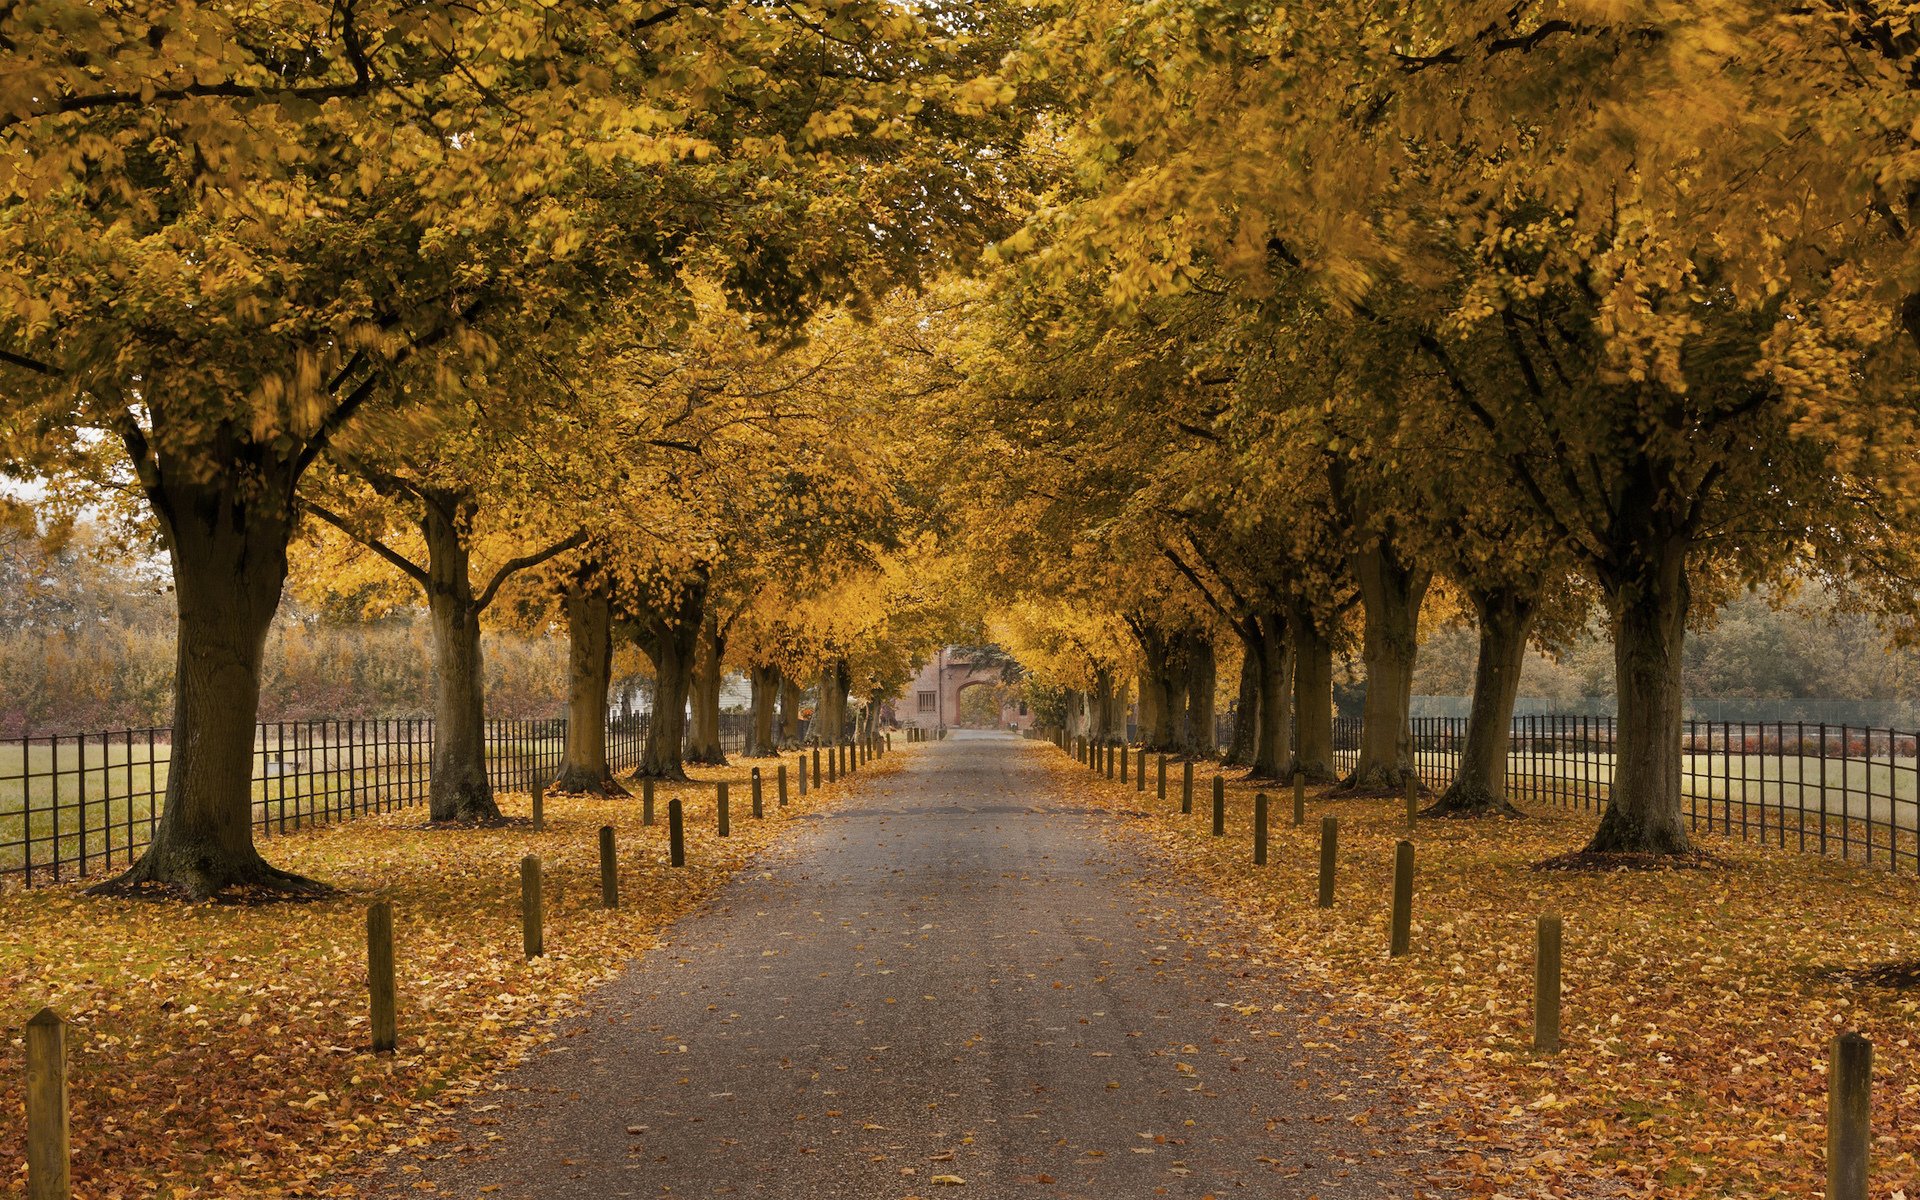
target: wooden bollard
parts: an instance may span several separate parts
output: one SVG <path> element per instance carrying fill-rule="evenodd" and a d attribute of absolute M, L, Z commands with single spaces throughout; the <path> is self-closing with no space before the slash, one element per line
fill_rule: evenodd
<path fill-rule="evenodd" d="M 684 822 L 682 802 L 677 798 L 669 799 L 667 808 L 668 812 L 670 865 L 677 868 L 685 866 L 685 851 Z"/>
<path fill-rule="evenodd" d="M 754 767 L 751 771 L 750 795 L 752 816 L 757 819 L 764 818 L 763 803 L 763 783 L 760 768 Z"/>
<path fill-rule="evenodd" d="M 619 907 L 618 887 L 618 868 L 616 852 L 614 827 L 610 824 L 601 826 L 598 837 L 601 891 L 603 908 L 611 910 Z"/>
<path fill-rule="evenodd" d="M 1319 869 L 1318 908 L 1332 908 L 1334 904 L 1338 830 L 1337 817 L 1327 816 L 1322 819 Z"/>
<path fill-rule="evenodd" d="M 1413 886 L 1414 846 L 1409 840 L 1401 840 L 1396 844 L 1390 920 L 1390 957 L 1407 956 L 1410 952 L 1410 930 Z"/>
<path fill-rule="evenodd" d="M 1293 797 L 1292 826 L 1298 827 L 1304 824 L 1305 812 L 1305 777 L 1304 772 L 1295 771 L 1292 782 Z"/>
<path fill-rule="evenodd" d="M 1420 780 L 1417 772 L 1409 772 L 1405 781 L 1405 815 L 1406 827 L 1410 832 L 1418 827 Z"/>
<path fill-rule="evenodd" d="M 1533 1049 L 1543 1053 L 1556 1053 L 1560 1050 L 1561 1005 L 1562 921 L 1560 917 L 1543 915 L 1538 918 L 1536 928 L 1534 1022 Z"/>
<path fill-rule="evenodd" d="M 1161 801 L 1165 801 L 1167 797 L 1167 758 L 1166 754 L 1159 754 L 1157 762 L 1157 798 Z"/>
<path fill-rule="evenodd" d="M 799 763 L 798 777 L 799 783 L 798 795 L 803 798 L 808 794 L 809 787 L 808 776 L 808 770 L 804 752 Z"/>
<path fill-rule="evenodd" d="M 1146 786 L 1146 757 L 1144 748 L 1137 757 L 1135 773 L 1135 782 L 1136 792 L 1144 794 Z"/>
<path fill-rule="evenodd" d="M 1189 760 L 1182 763 L 1182 784 L 1181 813 L 1190 815 L 1193 810 L 1193 762 Z"/>
<path fill-rule="evenodd" d="M 821 760 L 820 747 L 816 744 L 812 749 L 812 783 L 816 788 L 821 784 Z"/>
<path fill-rule="evenodd" d="M 523 945 L 525 956 L 529 960 L 543 955 L 542 870 L 538 856 L 528 855 L 522 858 L 520 870 L 523 928 Z"/>
<path fill-rule="evenodd" d="M 655 804 L 655 779 L 645 777 L 642 781 L 642 820 L 643 826 L 652 826 L 655 822 L 654 808 Z"/>
<path fill-rule="evenodd" d="M 1264 792 L 1257 792 L 1254 803 L 1252 858 L 1255 866 L 1263 866 L 1267 864 L 1268 848 L 1268 795 Z"/>
<path fill-rule="evenodd" d="M 788 772 L 786 764 L 782 762 L 777 769 L 776 785 L 777 807 L 786 807 L 789 801 Z"/>
<path fill-rule="evenodd" d="M 1869 1179 L 1872 1049 L 1871 1041 L 1855 1031 L 1837 1036 L 1831 1043 L 1828 1070 L 1827 1161 L 1826 1200 L 1867 1200 Z"/>
<path fill-rule="evenodd" d="M 70 1148 L 65 1021 L 49 1007 L 44 1007 L 26 1023 L 26 1049 L 27 1194 L 30 1200 L 71 1200 Z"/>
<path fill-rule="evenodd" d="M 396 992 L 392 913 L 390 902 L 378 901 L 367 908 L 367 961 L 369 996 L 369 1020 L 372 1050 L 377 1053 L 394 1051 L 397 1042 Z"/>
<path fill-rule="evenodd" d="M 535 789 L 532 799 L 532 816 L 533 832 L 538 833 L 543 832 L 545 827 L 544 818 L 544 791 Z"/>
<path fill-rule="evenodd" d="M 840 773 L 839 768 L 839 751 L 837 745 L 829 745 L 827 749 L 827 782 L 837 782 Z"/>
<path fill-rule="evenodd" d="M 1129 757 L 1129 749 L 1126 743 L 1122 742 L 1119 747 L 1119 781 L 1124 784 L 1128 781 Z"/>
<path fill-rule="evenodd" d="M 1212 823 L 1211 830 L 1212 836 L 1219 837 L 1224 835 L 1225 817 L 1224 778 L 1216 773 L 1212 782 Z"/>
<path fill-rule="evenodd" d="M 718 836 L 723 838 L 730 837 L 729 789 L 727 783 L 721 782 L 716 785 L 716 812 Z"/>

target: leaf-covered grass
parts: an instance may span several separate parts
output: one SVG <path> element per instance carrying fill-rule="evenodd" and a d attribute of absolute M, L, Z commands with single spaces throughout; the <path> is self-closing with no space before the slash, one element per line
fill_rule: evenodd
<path fill-rule="evenodd" d="M 16 1115 L 0 1125 L 1 1190 L 24 1193 L 23 1025 L 44 1004 L 68 1018 L 75 1194 L 87 1197 L 271 1196 L 353 1191 L 336 1176 L 374 1155 L 424 1143 L 439 1112 L 472 1094 L 493 1073 L 536 1044 L 580 995 L 653 946 L 661 926 L 690 910 L 778 835 L 785 819 L 832 799 L 834 784 L 778 809 L 772 760 L 740 760 L 725 769 L 695 770 L 695 784 L 658 786 L 656 825 L 642 826 L 640 799 L 548 799 L 545 829 L 429 830 L 417 808 L 270 841 L 271 861 L 343 889 L 335 900 L 256 906 L 90 899 L 74 884 L 0 896 L 0 989 L 7 1031 L 0 1043 L 0 1109 Z M 365 908 L 379 898 L 394 905 L 400 1046 L 392 1057 L 371 1054 L 366 1017 Z M 545 957 L 527 963 L 522 957 L 518 863 L 528 852 L 541 856 L 547 881 Z M 619 911 L 600 907 L 598 827 L 614 824 L 621 865 Z M 666 802 L 677 795 L 686 803 L 688 868 L 668 867 Z M 712 784 L 729 781 L 732 837 L 717 838 Z M 747 779 L 754 764 L 764 769 L 767 820 L 753 820 Z M 512 818 L 530 814 L 529 797 L 505 796 L 501 807 Z M 898 756 L 870 764 L 852 779 L 896 768 Z"/>
<path fill-rule="evenodd" d="M 1393 844 L 1407 835 L 1399 800 L 1338 801 L 1311 789 L 1304 826 L 1291 828 L 1291 790 L 1271 787 L 1269 865 L 1251 865 L 1253 785 L 1229 774 L 1226 835 L 1210 836 L 1210 771 L 1197 772 L 1193 815 L 1179 814 L 1177 777 L 1166 802 L 1102 780 L 1060 755 L 1057 768 L 1076 792 L 1149 816 L 1116 826 L 1121 836 L 1142 837 L 1265 936 L 1249 949 L 1341 999 L 1345 1019 L 1396 1040 L 1429 1108 L 1459 1152 L 1454 1162 L 1483 1193 L 1516 1196 L 1807 1197 L 1823 1189 L 1827 1047 L 1838 1032 L 1860 1030 L 1875 1046 L 1873 1197 L 1920 1194 L 1920 990 L 1873 985 L 1856 974 L 1883 964 L 1920 961 L 1920 880 L 1716 837 L 1699 839 L 1723 869 L 1602 873 L 1534 871 L 1533 864 L 1582 846 L 1594 818 L 1544 809 L 1524 821 L 1422 821 L 1417 831 L 1412 957 L 1387 957 Z M 1541 913 L 1565 919 L 1563 1053 L 1543 1058 L 1530 1051 L 1534 922 Z M 1315 907 L 1321 817 L 1339 818 L 1338 895 L 1332 911 Z"/>

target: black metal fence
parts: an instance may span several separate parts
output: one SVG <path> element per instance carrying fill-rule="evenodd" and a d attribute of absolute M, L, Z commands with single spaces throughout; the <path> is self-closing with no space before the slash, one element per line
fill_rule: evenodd
<path fill-rule="evenodd" d="M 0 742 L 0 880 L 31 885 L 110 871 L 126 866 L 149 844 L 160 816 L 171 755 L 171 730 L 153 728 L 20 738 Z M 257 725 L 253 757 L 253 825 L 257 835 L 267 836 L 420 804 L 427 800 L 434 722 L 424 719 L 371 719 L 342 721 L 273 722 Z M 499 791 L 525 793 L 547 786 L 557 775 L 565 751 L 566 720 L 488 721 L 486 751 L 489 778 Z M 646 743 L 646 720 L 609 720 L 607 749 L 616 774 L 636 770 Z M 744 714 L 722 714 L 720 743 L 730 754 L 743 751 L 747 728 Z"/>
<path fill-rule="evenodd" d="M 1686 721 L 1680 731 L 1682 803 L 1693 830 L 1920 873 L 1920 732 L 1800 722 Z M 1616 721 L 1608 716 L 1527 716 L 1514 718 L 1507 763 L 1509 795 L 1519 804 L 1549 805 L 1598 812 L 1606 805 L 1612 782 L 1616 748 Z M 1419 718 L 1411 722 L 1413 755 L 1424 783 L 1443 790 L 1455 776 L 1468 724 L 1464 718 Z M 1349 772 L 1358 762 L 1360 721 L 1345 718 L 1335 722 L 1335 758 L 1338 769 Z"/>

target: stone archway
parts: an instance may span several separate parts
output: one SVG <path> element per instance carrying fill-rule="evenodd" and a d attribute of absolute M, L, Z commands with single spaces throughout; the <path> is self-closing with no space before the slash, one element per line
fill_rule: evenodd
<path fill-rule="evenodd" d="M 924 666 L 896 703 L 902 724 L 931 729 L 958 726 L 960 693 L 975 686 L 996 685 L 1004 682 L 1002 668 L 998 663 L 973 663 L 948 650 L 939 653 Z M 999 727 L 1016 726 L 1023 729 L 1031 725 L 1031 718 L 1017 702 L 1003 706 Z"/>

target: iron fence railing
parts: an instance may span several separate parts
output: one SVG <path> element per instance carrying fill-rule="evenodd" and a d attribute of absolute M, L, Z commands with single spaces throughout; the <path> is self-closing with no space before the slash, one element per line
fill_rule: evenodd
<path fill-rule="evenodd" d="M 111 871 L 126 866 L 149 844 L 161 813 L 171 755 L 171 730 L 148 728 L 93 733 L 47 735 L 0 741 L 0 882 L 35 884 Z M 252 824 L 257 835 L 270 836 L 426 802 L 434 740 L 431 719 L 381 719 L 260 723 L 256 728 L 252 777 Z M 551 720 L 487 722 L 486 757 L 490 781 L 501 792 L 527 793 L 550 784 L 564 757 L 567 722 Z M 609 763 L 621 775 L 638 768 L 648 732 L 646 718 L 616 717 L 608 723 Z M 744 713 L 721 717 L 721 745 L 729 754 L 743 751 L 748 727 Z"/>
<path fill-rule="evenodd" d="M 1692 829 L 1764 844 L 1920 872 L 1920 732 L 1801 722 L 1686 721 L 1679 732 L 1682 803 Z M 1602 716 L 1521 716 L 1513 720 L 1507 764 L 1509 794 L 1516 802 L 1600 812 L 1612 786 L 1617 739 L 1616 719 Z M 1410 723 L 1413 757 L 1424 782 L 1440 790 L 1453 782 L 1468 725 L 1464 718 L 1417 718 Z M 1360 721 L 1342 718 L 1334 723 L 1335 767 L 1345 774 L 1358 762 Z"/>

